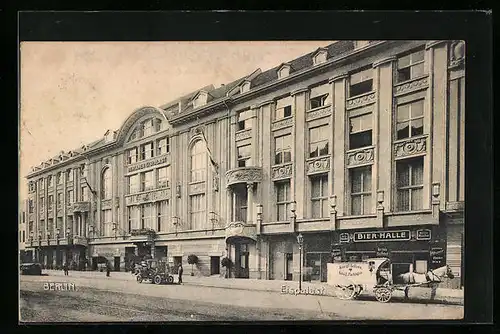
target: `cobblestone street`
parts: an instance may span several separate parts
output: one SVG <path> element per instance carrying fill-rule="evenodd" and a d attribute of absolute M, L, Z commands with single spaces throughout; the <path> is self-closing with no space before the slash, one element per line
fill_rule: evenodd
<path fill-rule="evenodd" d="M 233 288 L 202 286 L 189 283 L 181 285 L 158 285 L 134 282 L 134 276 L 129 273 L 112 273 L 112 277 L 107 277 L 102 273 L 70 272 L 70 276 L 64 276 L 58 272 L 52 272 L 44 276 L 21 276 L 21 319 L 28 322 L 51 321 L 73 322 L 78 321 L 197 321 L 270 320 L 309 320 L 414 319 L 458 319 L 463 317 L 463 305 L 414 302 L 407 302 L 398 297 L 386 304 L 377 302 L 369 296 L 356 300 L 340 300 L 332 296 L 298 295 L 282 294 L 278 287 L 274 292 Z M 76 291 L 44 291 L 44 282 L 68 282 L 76 284 Z M 189 282 L 197 277 L 187 277 Z"/>

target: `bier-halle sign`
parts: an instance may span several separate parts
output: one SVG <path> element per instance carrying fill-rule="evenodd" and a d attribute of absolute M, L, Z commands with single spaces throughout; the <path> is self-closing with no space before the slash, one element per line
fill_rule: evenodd
<path fill-rule="evenodd" d="M 385 241 L 406 241 L 410 240 L 410 230 L 399 230 L 397 231 L 387 231 L 365 232 L 355 232 L 353 236 L 354 242 L 362 242 Z"/>

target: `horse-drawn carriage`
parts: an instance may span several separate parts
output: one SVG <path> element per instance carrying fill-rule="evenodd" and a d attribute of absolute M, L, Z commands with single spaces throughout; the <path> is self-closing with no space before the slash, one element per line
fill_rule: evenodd
<path fill-rule="evenodd" d="M 410 287 L 423 286 L 431 287 L 432 291 L 431 298 L 435 295 L 435 290 L 443 277 L 453 278 L 453 274 L 448 265 L 429 271 L 424 274 L 410 272 L 393 276 L 391 261 L 387 258 L 370 258 L 360 262 L 350 262 L 328 263 L 328 284 L 336 286 L 337 296 L 341 299 L 352 299 L 357 297 L 364 291 L 372 291 L 379 302 L 389 302 L 395 290 L 405 291 L 404 292 L 407 299 Z"/>
<path fill-rule="evenodd" d="M 162 260 L 152 259 L 147 260 L 143 261 L 142 265 L 136 266 L 135 273 L 137 282 L 141 283 L 142 281 L 147 280 L 156 284 L 171 284 L 174 282 L 174 278 L 171 272 L 170 267 L 167 262 Z"/>

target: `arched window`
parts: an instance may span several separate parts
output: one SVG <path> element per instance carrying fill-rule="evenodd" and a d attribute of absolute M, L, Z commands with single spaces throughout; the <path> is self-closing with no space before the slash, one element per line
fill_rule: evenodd
<path fill-rule="evenodd" d="M 101 183 L 102 187 L 102 198 L 105 199 L 110 199 L 112 196 L 112 179 L 111 170 L 110 168 L 106 168 L 102 174 L 102 179 Z"/>
<path fill-rule="evenodd" d="M 201 140 L 200 140 L 195 143 L 191 149 L 191 182 L 205 181 L 206 177 L 206 166 L 207 162 L 206 155 L 206 151 L 204 145 Z"/>

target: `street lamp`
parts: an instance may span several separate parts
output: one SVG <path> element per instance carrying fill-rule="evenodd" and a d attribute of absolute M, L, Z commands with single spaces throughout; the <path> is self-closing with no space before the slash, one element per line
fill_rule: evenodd
<path fill-rule="evenodd" d="M 297 241 L 299 246 L 299 290 L 301 290 L 302 276 L 302 255 L 303 241 L 303 237 L 301 233 L 299 233 L 297 237 Z"/>

